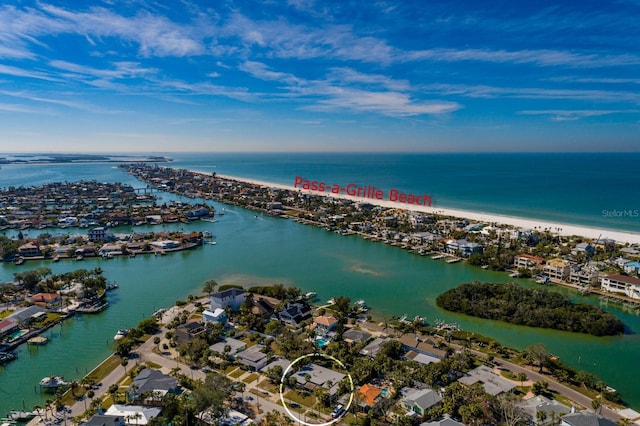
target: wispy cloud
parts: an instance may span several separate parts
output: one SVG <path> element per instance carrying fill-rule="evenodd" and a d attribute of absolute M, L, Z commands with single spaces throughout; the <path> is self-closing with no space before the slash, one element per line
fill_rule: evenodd
<path fill-rule="evenodd" d="M 412 61 L 423 60 L 447 62 L 476 61 L 498 63 L 531 64 L 542 66 L 585 67 L 599 67 L 632 66 L 640 64 L 640 56 L 629 54 L 612 55 L 552 50 L 525 50 L 515 51 L 480 49 L 430 49 L 421 51 L 407 52 L 405 58 Z"/>
<path fill-rule="evenodd" d="M 519 111 L 519 114 L 526 115 L 541 115 L 550 116 L 555 121 L 575 121 L 584 118 L 593 117 L 616 114 L 636 114 L 640 113 L 640 110 L 526 110 L 522 111 Z"/>
<path fill-rule="evenodd" d="M 624 101 L 629 102 L 640 103 L 640 93 L 633 91 L 619 91 L 588 89 L 556 89 L 529 87 L 522 88 L 506 87 L 499 87 L 483 85 L 434 84 L 423 86 L 424 93 L 430 93 L 445 96 L 460 96 L 474 98 L 515 98 L 538 99 L 558 99 L 588 101 L 615 102 L 619 102 Z"/>
<path fill-rule="evenodd" d="M 24 69 L 22 68 L 0 64 L 0 74 L 3 74 L 18 77 L 30 78 L 48 81 L 63 81 L 60 79 L 55 77 L 48 73 L 37 71 Z"/>

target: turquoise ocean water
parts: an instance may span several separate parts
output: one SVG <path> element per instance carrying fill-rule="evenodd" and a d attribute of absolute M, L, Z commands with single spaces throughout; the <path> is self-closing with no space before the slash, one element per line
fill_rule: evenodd
<path fill-rule="evenodd" d="M 191 294 L 198 294 L 204 281 L 213 277 L 220 282 L 241 284 L 282 283 L 318 293 L 320 301 L 339 295 L 366 300 L 376 318 L 422 315 L 429 321 L 440 319 L 458 323 L 465 329 L 493 337 L 507 345 L 522 348 L 539 341 L 574 367 L 591 371 L 619 390 L 636 409 L 640 408 L 640 392 L 637 388 L 637 378 L 640 374 L 640 317 L 619 304 L 604 307 L 623 319 L 628 330 L 624 336 L 602 338 L 515 326 L 446 313 L 435 307 L 435 297 L 447 289 L 470 280 L 506 282 L 509 276 L 459 264 L 447 264 L 352 236 L 342 236 L 286 220 L 263 216 L 235 207 L 226 206 L 226 214 L 216 223 L 192 223 L 188 229 L 210 231 L 216 235 L 218 244 L 168 256 L 86 260 L 79 262 L 0 264 L 0 281 L 11 281 L 13 273 L 39 266 L 49 266 L 55 273 L 100 266 L 108 279 L 117 281 L 120 289 L 109 294 L 111 306 L 101 314 L 78 316 L 47 332 L 52 342 L 40 348 L 21 347 L 18 360 L 0 368 L 0 417 L 12 408 L 42 404 L 46 398 L 35 387 L 41 377 L 59 373 L 70 380 L 81 376 L 112 352 L 112 337 L 119 328 L 134 326 L 144 317 Z M 168 165 L 289 184 L 298 175 L 340 183 L 355 183 L 433 195 L 434 204 L 633 231 L 638 231 L 638 217 L 615 220 L 603 217 L 602 210 L 631 210 L 639 208 L 637 154 L 523 155 L 452 155 L 224 154 L 170 154 L 176 160 Z M 78 164 L 70 165 L 1 165 L 0 187 L 15 185 L 38 185 L 45 182 L 85 180 L 120 181 L 139 187 L 145 186 L 110 164 Z M 579 300 L 600 304 L 598 298 L 584 298 L 566 289 L 559 290 Z M 165 228 L 181 229 L 187 225 L 175 224 Z M 165 200 L 180 198 L 166 193 Z M 67 229 L 48 232 L 78 232 Z"/>

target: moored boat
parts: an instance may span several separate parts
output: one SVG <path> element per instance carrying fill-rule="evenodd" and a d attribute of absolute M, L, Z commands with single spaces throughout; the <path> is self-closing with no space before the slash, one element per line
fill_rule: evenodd
<path fill-rule="evenodd" d="M 55 392 L 58 388 L 66 386 L 68 383 L 63 380 L 63 377 L 59 376 L 51 376 L 42 378 L 39 383 L 41 389 L 46 391 Z"/>

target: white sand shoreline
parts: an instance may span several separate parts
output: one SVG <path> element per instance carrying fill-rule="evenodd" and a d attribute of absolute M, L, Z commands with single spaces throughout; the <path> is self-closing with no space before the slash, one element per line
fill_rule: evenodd
<path fill-rule="evenodd" d="M 388 208 L 422 212 L 472 220 L 477 222 L 502 224 L 524 229 L 539 230 L 549 229 L 553 233 L 563 236 L 579 236 L 594 240 L 608 238 L 620 243 L 640 244 L 640 234 L 638 233 L 598 228 L 594 228 L 571 224 L 550 222 L 542 220 L 524 218 L 497 214 L 468 211 L 442 207 L 410 205 L 404 203 L 357 197 L 344 194 L 338 194 L 300 189 L 293 186 L 227 175 L 216 174 L 218 177 L 256 185 L 302 192 L 321 196 L 351 200 L 355 202 L 364 202 Z"/>

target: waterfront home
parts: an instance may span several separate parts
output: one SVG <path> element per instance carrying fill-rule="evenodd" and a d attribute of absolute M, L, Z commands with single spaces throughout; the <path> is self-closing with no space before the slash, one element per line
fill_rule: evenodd
<path fill-rule="evenodd" d="M 37 243 L 33 241 L 29 241 L 18 248 L 18 255 L 26 258 L 29 257 L 37 257 L 42 255 L 41 249 Z"/>
<path fill-rule="evenodd" d="M 404 388 L 400 390 L 401 396 L 402 394 L 401 403 L 403 408 L 410 412 L 416 413 L 418 416 L 423 417 L 430 408 L 441 402 L 442 398 L 440 394 L 432 389 L 427 388 L 423 389 L 411 388 Z"/>
<path fill-rule="evenodd" d="M 105 227 L 97 227 L 89 230 L 88 233 L 88 240 L 91 242 L 103 242 L 107 241 L 111 238 L 108 229 Z"/>
<path fill-rule="evenodd" d="M 314 330 L 320 335 L 326 335 L 331 332 L 335 331 L 338 324 L 338 320 L 332 315 L 322 315 L 314 318 Z"/>
<path fill-rule="evenodd" d="M 149 423 L 151 419 L 158 417 L 163 409 L 159 407 L 151 407 L 131 405 L 112 404 L 104 414 L 107 416 L 125 418 L 125 425 L 145 425 Z"/>
<path fill-rule="evenodd" d="M 514 267 L 517 269 L 530 269 L 528 270 L 537 269 L 541 269 L 544 262 L 544 258 L 528 254 L 519 254 L 514 257 Z"/>
<path fill-rule="evenodd" d="M 354 328 L 349 328 L 344 332 L 342 336 L 344 341 L 350 344 L 356 344 L 354 345 L 362 344 L 366 342 L 371 338 L 371 334 L 363 330 L 358 329 Z"/>
<path fill-rule="evenodd" d="M 308 305 L 301 303 L 297 302 L 295 303 L 287 303 L 277 314 L 278 318 L 283 322 L 288 325 L 292 327 L 298 327 L 302 322 L 307 320 L 311 318 L 311 314 L 312 310 Z"/>
<path fill-rule="evenodd" d="M 167 393 L 180 394 L 180 387 L 176 378 L 165 374 L 158 370 L 145 368 L 134 378 L 132 384 L 128 387 L 127 392 L 129 400 L 136 401 L 143 399 L 143 403 L 147 405 L 151 402 L 160 402 Z"/>
<path fill-rule="evenodd" d="M 357 394 L 356 400 L 360 410 L 366 412 L 373 408 L 378 404 L 381 399 L 382 390 L 377 387 L 367 383 L 362 386 L 358 389 Z"/>
<path fill-rule="evenodd" d="M 589 285 L 594 286 L 600 282 L 600 270 L 597 264 L 589 263 L 591 264 L 580 266 L 572 266 L 570 272 L 569 278 L 569 282 L 579 285 Z"/>
<path fill-rule="evenodd" d="M 633 277 L 616 274 L 612 275 L 608 275 L 601 278 L 601 288 L 604 290 L 616 293 L 621 293 L 633 299 L 640 299 L 640 278 Z"/>
<path fill-rule="evenodd" d="M 122 246 L 121 244 L 117 244 L 107 243 L 102 246 L 98 251 L 98 255 L 104 257 L 112 256 L 117 255 L 121 255 L 123 254 L 122 250 Z"/>
<path fill-rule="evenodd" d="M 61 303 L 61 296 L 56 293 L 37 293 L 29 298 L 30 301 L 35 304 L 46 308 L 51 309 L 55 307 L 60 307 Z"/>
<path fill-rule="evenodd" d="M 546 265 L 544 265 L 543 269 L 543 273 L 549 277 L 550 279 L 554 279 L 558 280 L 563 281 L 569 277 L 570 269 L 570 264 L 565 260 L 559 258 L 555 258 L 548 261 Z"/>
<path fill-rule="evenodd" d="M 19 330 L 19 324 L 17 319 L 8 317 L 0 320 L 0 340 L 6 336 L 11 334 Z"/>
<path fill-rule="evenodd" d="M 220 323 L 224 324 L 227 322 L 228 318 L 225 310 L 221 308 L 216 308 L 212 311 L 207 309 L 203 311 L 202 315 L 204 323 Z"/>
<path fill-rule="evenodd" d="M 404 333 L 401 338 L 400 341 L 406 351 L 412 351 L 433 357 L 440 360 L 447 357 L 447 352 L 434 346 L 435 342 L 429 338 L 422 338 L 413 333 Z"/>
<path fill-rule="evenodd" d="M 458 381 L 463 384 L 470 386 L 478 382 L 481 383 L 485 392 L 491 395 L 496 396 L 502 393 L 512 392 L 516 387 L 516 385 L 510 381 L 496 374 L 487 366 L 482 365 L 464 374 Z"/>
<path fill-rule="evenodd" d="M 243 289 L 233 288 L 229 289 L 212 294 L 210 304 L 211 309 L 220 308 L 224 309 L 228 307 L 234 312 L 238 311 L 240 307 L 246 298 L 246 293 Z"/>
<path fill-rule="evenodd" d="M 602 416 L 603 415 L 585 411 L 580 412 L 574 412 L 563 416 L 561 421 L 560 426 L 616 426 L 619 425 L 615 422 Z"/>
<path fill-rule="evenodd" d="M 180 247 L 180 241 L 172 240 L 161 240 L 157 241 L 153 241 L 149 244 L 156 249 L 161 250 L 165 250 L 172 249 Z"/>
<path fill-rule="evenodd" d="M 560 419 L 564 415 L 571 413 L 571 408 L 555 400 L 551 400 L 542 395 L 538 395 L 522 401 L 518 404 L 527 416 L 530 424 L 537 425 L 542 425 L 552 418 Z M 540 411 L 545 413 L 545 421 L 540 421 L 537 414 Z"/>
<path fill-rule="evenodd" d="M 468 257 L 473 254 L 483 254 L 483 246 L 479 244 L 474 242 L 470 242 L 464 239 L 456 240 L 451 239 L 446 241 L 445 246 L 445 251 L 448 253 L 458 255 L 464 257 Z"/>
<path fill-rule="evenodd" d="M 240 340 L 235 339 L 231 338 L 227 338 L 210 346 L 210 350 L 221 355 L 225 354 L 234 359 L 237 353 L 242 351 L 246 349 L 246 343 Z"/>
<path fill-rule="evenodd" d="M 258 344 L 236 354 L 236 358 L 239 363 L 246 366 L 250 369 L 254 371 L 258 371 L 267 365 L 268 358 L 266 353 L 263 352 L 266 346 Z"/>

